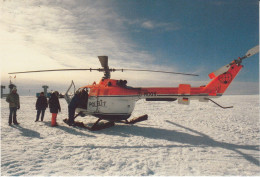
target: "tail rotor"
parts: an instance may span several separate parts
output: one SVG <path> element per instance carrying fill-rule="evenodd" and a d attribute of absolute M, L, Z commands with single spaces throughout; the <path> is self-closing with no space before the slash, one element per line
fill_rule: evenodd
<path fill-rule="evenodd" d="M 213 72 L 209 74 L 210 79 L 214 79 L 213 78 L 218 76 L 228 71 L 230 67 L 234 64 L 240 65 L 243 62 L 241 61 L 252 56 L 258 53 L 259 51 L 259 45 L 256 46 L 247 51 L 248 52 L 244 55 L 246 56 L 240 57 L 239 58 L 224 66 Z"/>

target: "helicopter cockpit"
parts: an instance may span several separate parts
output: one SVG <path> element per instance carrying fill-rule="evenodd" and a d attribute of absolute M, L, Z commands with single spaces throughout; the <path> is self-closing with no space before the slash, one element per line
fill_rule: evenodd
<path fill-rule="evenodd" d="M 126 87 L 127 85 L 127 81 L 125 80 L 117 80 L 117 85 L 121 87 Z"/>

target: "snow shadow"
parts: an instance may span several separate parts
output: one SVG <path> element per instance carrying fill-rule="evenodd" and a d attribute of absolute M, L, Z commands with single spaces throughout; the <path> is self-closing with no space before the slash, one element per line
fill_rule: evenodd
<path fill-rule="evenodd" d="M 28 129 L 23 127 L 20 125 L 16 126 L 11 126 L 14 128 L 20 131 L 22 136 L 33 138 L 36 138 L 43 139 L 40 135 L 40 133 L 33 130 Z"/>
<path fill-rule="evenodd" d="M 256 164 L 254 165 L 260 166 L 259 162 L 260 161 L 252 156 L 251 156 L 240 151 L 239 149 L 259 151 L 259 146 L 257 145 L 239 145 L 217 141 L 207 135 L 197 131 L 170 121 L 166 121 L 166 122 L 175 126 L 180 127 L 189 131 L 193 133 L 193 134 L 186 133 L 177 131 L 150 127 L 143 127 L 133 126 L 125 127 L 119 126 L 114 129 L 107 130 L 106 132 L 100 132 L 98 133 L 102 133 L 114 135 L 126 137 L 127 136 L 140 136 L 152 139 L 163 139 L 168 141 L 181 143 L 187 145 L 187 146 L 204 147 L 215 147 L 222 148 L 224 149 L 233 151 L 239 154 L 245 159 L 251 163 Z M 150 147 L 155 149 L 155 146 Z M 169 146 L 165 146 L 167 147 L 171 147 L 171 145 Z M 142 148 L 144 147 L 139 147 Z"/>
<path fill-rule="evenodd" d="M 254 165 L 260 166 L 260 164 L 259 159 L 254 158 L 254 157 L 244 153 L 238 150 L 238 149 L 251 150 L 259 151 L 259 146 L 255 145 L 238 145 L 229 143 L 221 142 L 216 141 L 207 135 L 199 132 L 195 130 L 193 130 L 189 128 L 178 124 L 167 120 L 166 122 L 176 126 L 180 127 L 197 134 L 203 139 L 203 142 L 201 142 L 205 145 L 213 147 L 219 147 L 224 149 L 231 150 L 239 154 L 245 158 L 243 159 L 245 159 L 251 163 L 256 164 Z"/>

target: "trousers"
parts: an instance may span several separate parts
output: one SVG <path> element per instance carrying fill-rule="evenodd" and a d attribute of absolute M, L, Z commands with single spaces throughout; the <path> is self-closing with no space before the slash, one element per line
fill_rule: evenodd
<path fill-rule="evenodd" d="M 38 121 L 41 113 L 41 121 L 43 121 L 45 113 L 45 109 L 39 109 L 41 110 L 37 110 L 36 122 L 37 121 Z"/>
<path fill-rule="evenodd" d="M 74 123 L 74 119 L 75 113 L 76 108 L 70 108 L 69 106 L 68 110 L 69 114 L 69 122 L 68 120 L 69 124 L 73 124 Z"/>
<path fill-rule="evenodd" d="M 57 113 L 52 113 L 52 115 L 51 126 L 57 126 L 56 117 L 57 119 Z"/>
<path fill-rule="evenodd" d="M 17 108 L 15 107 L 10 107 L 9 121 L 9 124 L 13 123 L 12 122 L 16 124 L 17 122 L 16 114 L 17 110 Z"/>

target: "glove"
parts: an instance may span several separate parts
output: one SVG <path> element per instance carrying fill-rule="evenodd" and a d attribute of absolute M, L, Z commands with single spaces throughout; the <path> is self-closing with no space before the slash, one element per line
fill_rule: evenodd
<path fill-rule="evenodd" d="M 18 106 L 17 109 L 20 109 L 20 106 Z"/>

